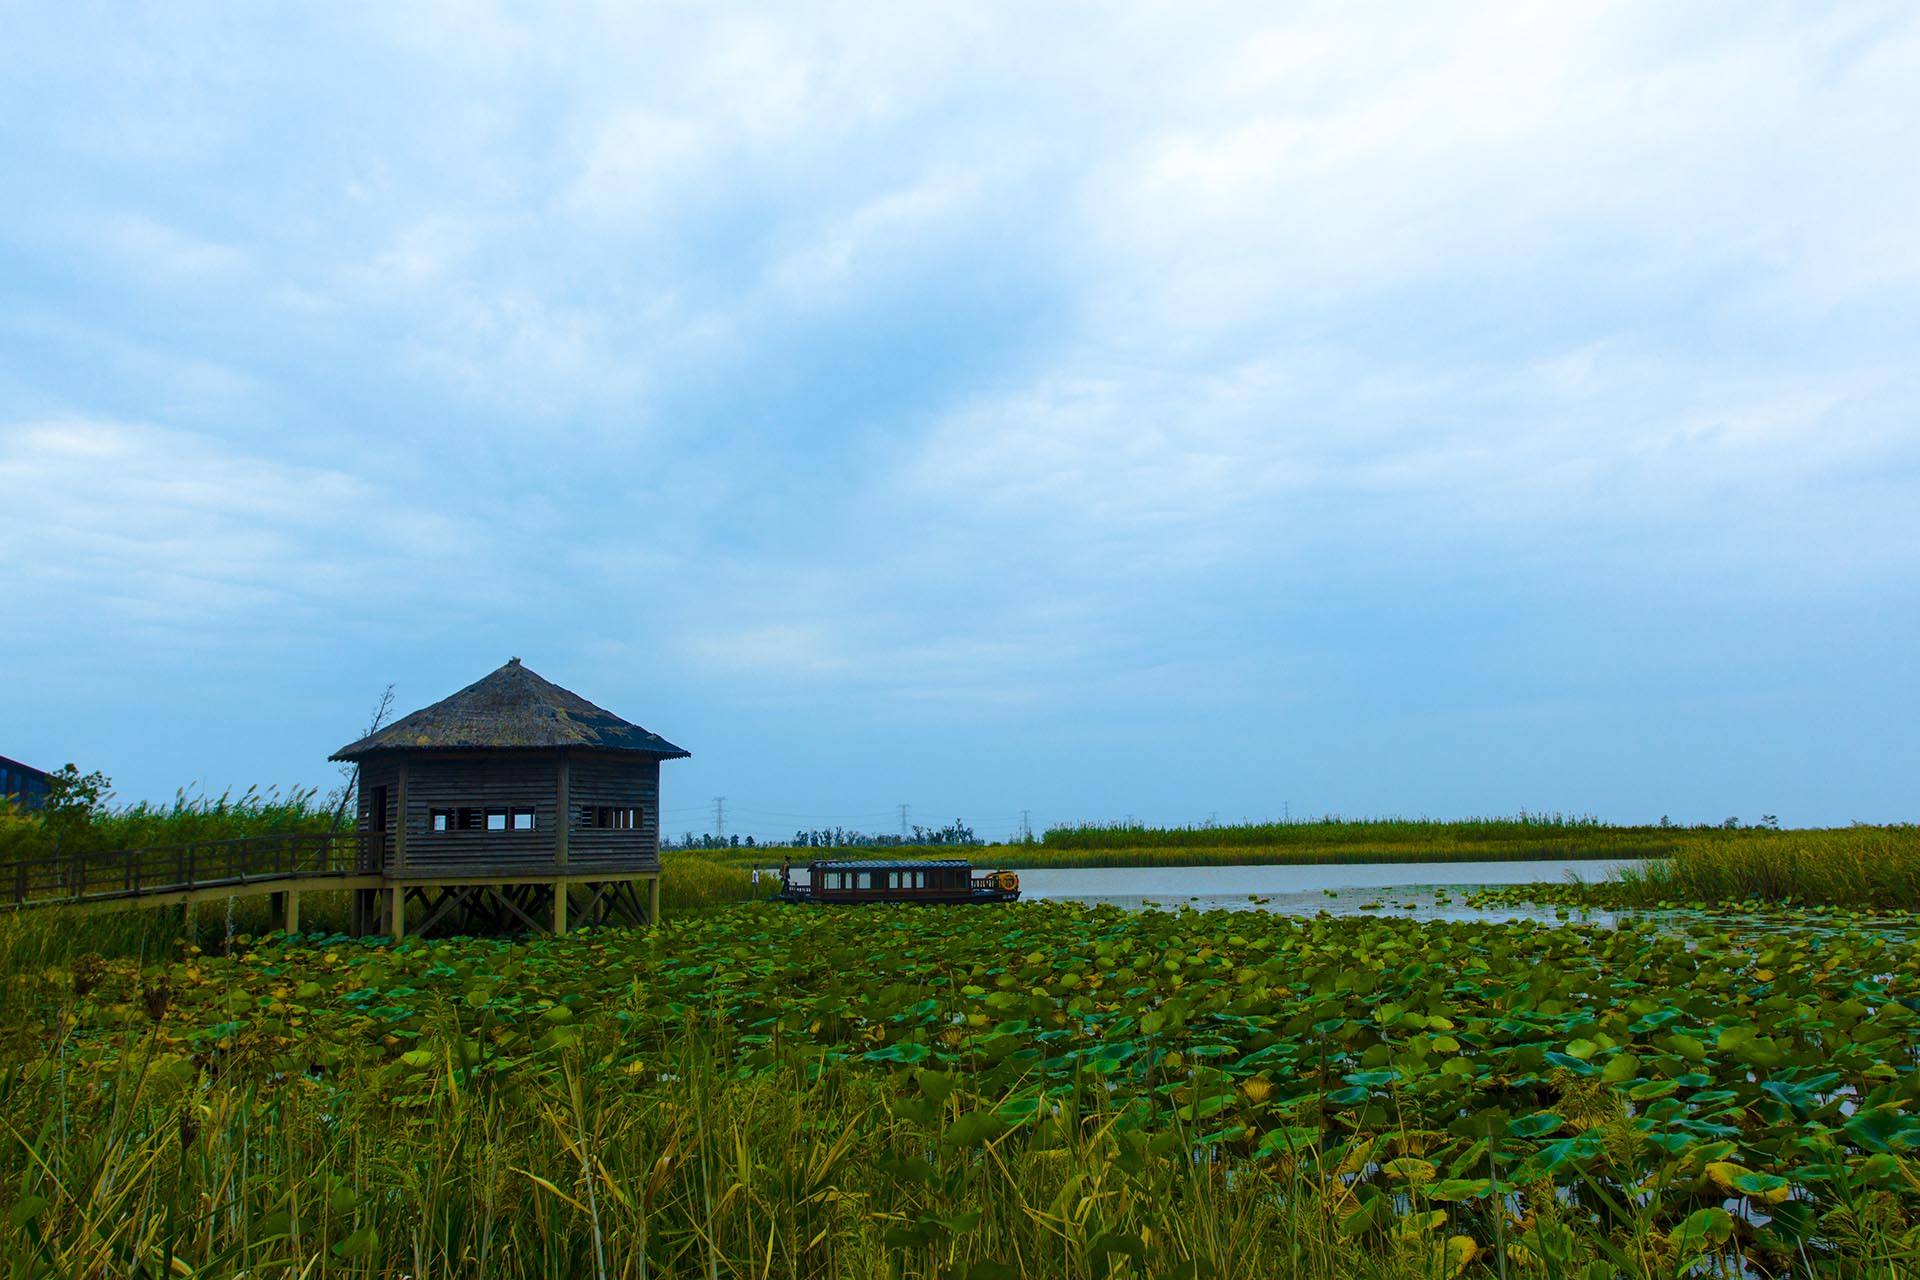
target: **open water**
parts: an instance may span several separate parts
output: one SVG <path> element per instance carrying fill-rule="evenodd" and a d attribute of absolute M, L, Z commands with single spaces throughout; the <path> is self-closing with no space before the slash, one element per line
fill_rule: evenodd
<path fill-rule="evenodd" d="M 1613 860 L 1542 860 L 1529 861 L 1096 868 L 1031 868 L 1018 871 L 1024 900 L 1067 900 L 1132 909 L 1262 910 L 1290 915 L 1382 913 L 1420 920 L 1496 921 L 1529 919 L 1550 922 L 1571 919 L 1611 925 L 1614 912 L 1533 906 L 1478 908 L 1466 904 L 1466 895 L 1477 886 L 1563 881 L 1575 876 L 1589 882 L 1605 879 L 1629 863 Z"/>

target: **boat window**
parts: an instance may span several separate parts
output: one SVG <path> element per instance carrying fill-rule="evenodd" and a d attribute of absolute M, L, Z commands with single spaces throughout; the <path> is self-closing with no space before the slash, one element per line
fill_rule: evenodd
<path fill-rule="evenodd" d="M 860 890 L 869 890 L 873 887 L 872 882 L 872 873 L 863 871 L 856 874 L 856 880 L 855 887 Z"/>
<path fill-rule="evenodd" d="M 913 872 L 914 884 L 915 889 L 924 889 L 927 885 L 927 873 L 924 871 L 917 871 Z"/>

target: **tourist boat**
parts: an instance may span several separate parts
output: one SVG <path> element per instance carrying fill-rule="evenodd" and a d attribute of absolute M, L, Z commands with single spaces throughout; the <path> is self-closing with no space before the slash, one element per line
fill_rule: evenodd
<path fill-rule="evenodd" d="M 887 902 L 918 903 L 982 903 L 1015 901 L 1020 893 L 1018 875 L 1006 870 L 975 872 L 970 862 L 959 859 L 935 860 L 816 860 L 808 864 L 805 884 L 790 875 L 777 897 L 785 902 L 825 904 Z"/>

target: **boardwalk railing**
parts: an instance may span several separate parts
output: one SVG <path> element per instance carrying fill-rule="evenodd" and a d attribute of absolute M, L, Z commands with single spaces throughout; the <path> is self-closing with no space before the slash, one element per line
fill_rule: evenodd
<path fill-rule="evenodd" d="M 290 883 L 308 879 L 381 873 L 386 864 L 391 833 L 350 831 L 338 833 L 265 835 L 122 850 L 49 855 L 0 861 L 0 902 L 32 906 L 131 899 L 161 894 Z"/>

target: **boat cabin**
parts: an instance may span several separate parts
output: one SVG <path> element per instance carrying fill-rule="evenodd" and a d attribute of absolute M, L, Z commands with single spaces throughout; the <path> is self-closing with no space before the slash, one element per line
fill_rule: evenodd
<path fill-rule="evenodd" d="M 823 903 L 908 902 L 938 903 L 1011 900 L 1018 897 L 1018 878 L 1010 871 L 975 873 L 969 861 L 958 859 L 935 860 L 815 860 L 809 864 L 806 884 L 789 881 L 780 895 L 786 900 Z"/>

